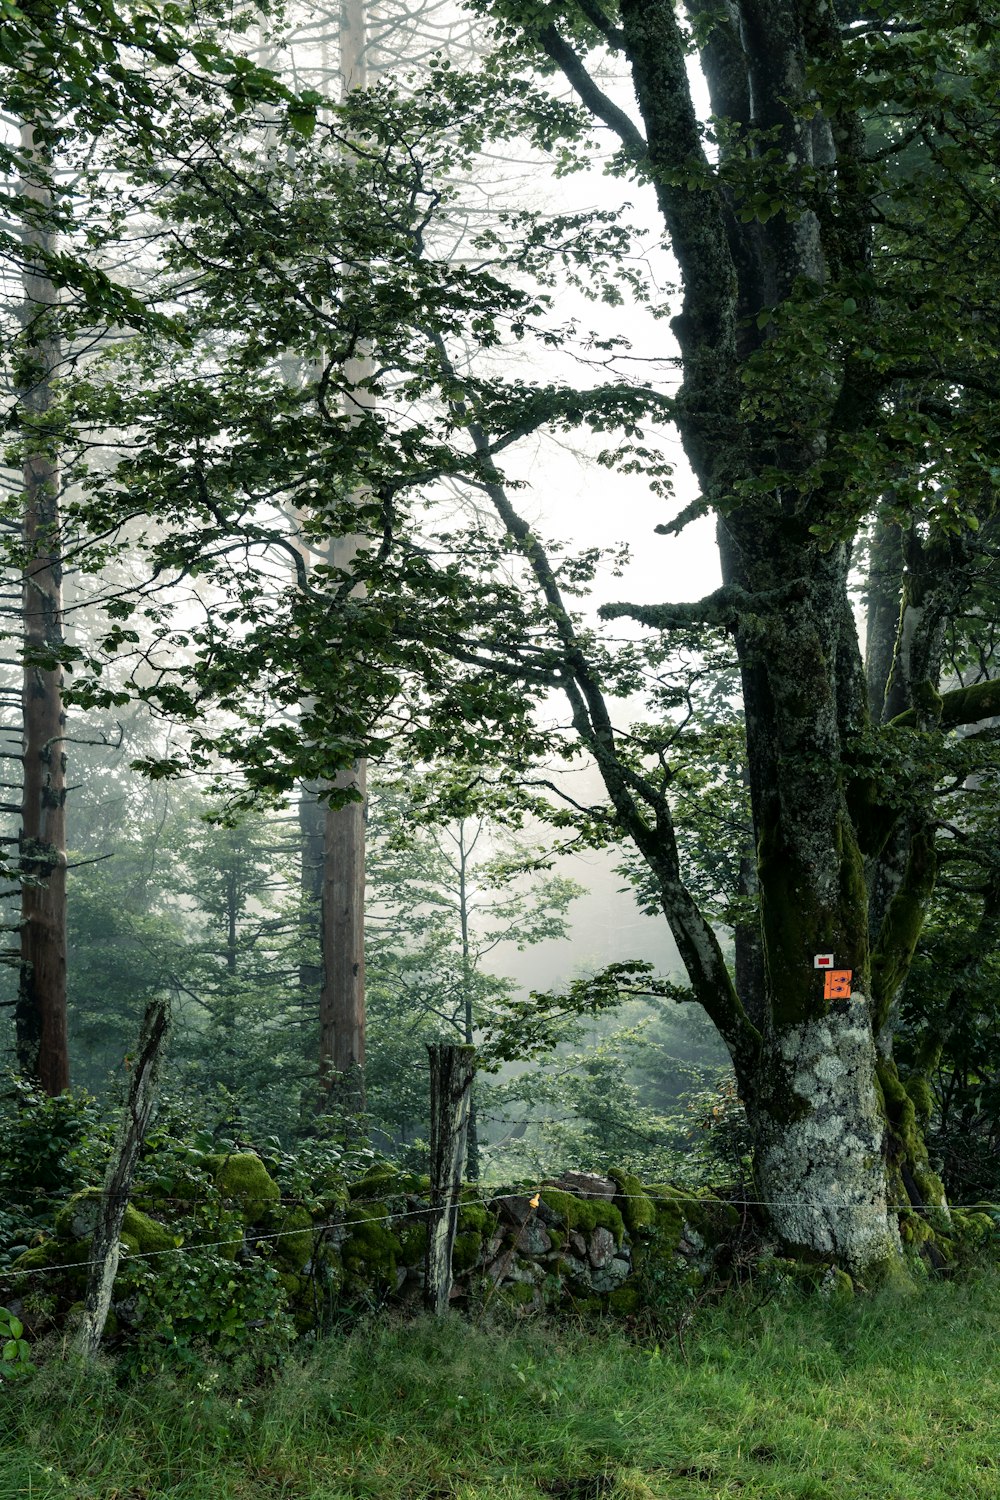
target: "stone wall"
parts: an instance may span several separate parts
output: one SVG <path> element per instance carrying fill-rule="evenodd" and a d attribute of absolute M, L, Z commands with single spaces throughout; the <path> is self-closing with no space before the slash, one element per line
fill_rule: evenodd
<path fill-rule="evenodd" d="M 259 1157 L 246 1151 L 209 1160 L 205 1197 L 196 1202 L 143 1194 L 130 1209 L 123 1227 L 123 1263 L 112 1304 L 119 1337 L 153 1331 L 138 1324 L 157 1316 L 155 1303 L 134 1293 L 135 1273 L 169 1274 L 174 1257 L 184 1257 L 193 1269 L 226 1259 L 238 1296 L 240 1279 L 269 1278 L 277 1310 L 290 1316 L 300 1334 L 329 1318 L 392 1303 L 421 1305 L 429 1212 L 428 1180 L 381 1165 L 353 1183 L 330 1182 L 307 1201 L 284 1198 Z M 708 1193 L 694 1194 L 663 1185 L 646 1186 L 627 1174 L 568 1173 L 558 1179 L 491 1192 L 471 1185 L 463 1188 L 453 1258 L 454 1304 L 629 1313 L 679 1287 L 692 1287 L 708 1276 L 739 1222 L 737 1210 Z M 22 1254 L 0 1279 L 0 1302 L 25 1314 L 37 1333 L 63 1324 L 81 1302 L 95 1209 L 94 1190 L 76 1194 L 56 1217 L 51 1235 Z"/>

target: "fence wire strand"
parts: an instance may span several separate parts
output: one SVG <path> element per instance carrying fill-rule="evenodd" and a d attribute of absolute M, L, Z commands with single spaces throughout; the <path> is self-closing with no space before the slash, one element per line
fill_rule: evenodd
<path fill-rule="evenodd" d="M 594 1201 L 600 1198 L 609 1202 L 652 1200 L 677 1204 L 717 1205 L 738 1209 L 763 1208 L 793 1208 L 848 1212 L 867 1211 L 869 1204 L 846 1204 L 822 1200 L 725 1198 L 714 1198 L 695 1193 L 686 1194 L 670 1192 L 669 1198 L 659 1199 L 652 1193 L 603 1195 L 593 1194 L 579 1201 Z M 305 1233 L 304 1227 L 235 1236 L 223 1240 L 188 1244 L 152 1251 L 126 1251 L 122 1258 L 125 1264 L 173 1255 L 182 1255 L 246 1244 L 255 1245 Z M 309 1232 L 316 1236 L 338 1229 L 352 1230 L 363 1225 L 393 1222 L 426 1216 L 434 1211 L 434 1205 L 354 1219 L 339 1218 L 310 1226 Z M 541 1199 L 547 1185 L 568 1193 L 552 1182 L 535 1188 L 451 1201 L 446 1207 L 460 1210 L 472 1206 L 488 1207 L 496 1203 L 526 1198 L 532 1203 L 531 1211 L 520 1227 L 524 1226 L 537 1211 L 533 1199 Z M 0 1282 L 8 1278 L 58 1274 L 73 1269 L 87 1268 L 98 1262 L 89 1259 L 56 1265 L 18 1269 L 12 1267 L 0 1269 Z M 992 1211 L 997 1207 L 980 1201 L 966 1204 L 948 1203 L 947 1211 Z M 887 1212 L 932 1210 L 936 1205 L 916 1205 L 908 1202 L 886 1204 Z M 382 1201 L 378 1199 L 359 1200 L 362 1205 Z M 109 1195 L 93 1193 L 88 1201 Z"/>

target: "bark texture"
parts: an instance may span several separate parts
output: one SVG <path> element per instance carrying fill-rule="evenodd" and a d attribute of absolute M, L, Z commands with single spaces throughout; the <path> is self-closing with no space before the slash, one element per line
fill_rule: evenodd
<path fill-rule="evenodd" d="M 167 1002 L 157 999 L 147 1008 L 140 1034 L 138 1052 L 132 1065 L 128 1098 L 116 1148 L 105 1177 L 91 1245 L 90 1264 L 83 1316 L 76 1343 L 77 1352 L 89 1359 L 97 1355 L 105 1327 L 120 1256 L 120 1235 L 139 1155 L 155 1102 L 163 1047 L 168 1027 Z"/>
<path fill-rule="evenodd" d="M 56 248 L 46 220 L 51 207 L 46 152 L 37 146 L 31 126 L 21 131 L 21 152 L 25 175 L 20 190 L 26 209 L 22 234 L 25 248 L 22 361 L 18 392 L 25 446 L 23 465 L 23 539 L 26 559 L 23 576 L 23 796 L 19 850 L 22 887 L 19 989 L 15 1009 L 16 1048 L 19 1070 L 37 1080 L 48 1094 L 57 1094 L 70 1085 L 66 995 L 65 723 L 61 667 L 49 664 L 63 645 L 62 582 L 58 432 L 52 416 L 61 350 L 55 317 L 58 295 L 47 274 L 44 257 Z"/>
<path fill-rule="evenodd" d="M 699 605 L 608 605 L 606 617 L 628 615 L 657 630 L 724 627 L 734 639 L 742 675 L 760 934 L 742 933 L 734 984 L 712 933 L 684 885 L 666 791 L 622 755 L 594 674 L 568 624 L 554 574 L 538 542 L 504 495 L 490 495 L 510 534 L 518 538 L 561 630 L 573 723 L 599 765 L 619 826 L 634 840 L 653 874 L 695 995 L 715 1021 L 731 1052 L 754 1139 L 757 1186 L 774 1231 L 789 1246 L 831 1258 L 863 1276 L 900 1256 L 897 1199 L 942 1201 L 891 1062 L 891 1020 L 936 879 L 927 772 L 915 758 L 904 795 L 883 800 L 863 763 L 865 748 L 885 718 L 929 732 L 947 724 L 949 714 L 983 717 L 994 696 L 986 690 L 959 703 L 939 694 L 942 640 L 967 588 L 969 541 L 958 535 L 930 544 L 915 526 L 908 536 L 887 508 L 873 541 L 867 678 L 848 589 L 853 552 L 841 536 L 857 523 L 850 455 L 858 435 L 874 429 L 890 398 L 886 381 L 835 332 L 814 359 L 807 336 L 767 360 L 784 314 L 793 321 L 838 286 L 860 317 L 878 318 L 875 302 L 858 303 L 872 285 L 873 207 L 862 120 L 834 96 L 821 100 L 813 78 L 845 62 L 837 8 L 802 7 L 791 0 L 690 0 L 687 6 L 719 128 L 717 154 L 708 154 L 688 80 L 688 39 L 673 0 L 618 0 L 618 26 L 598 7 L 578 8 L 631 70 L 641 127 L 602 90 L 577 31 L 554 18 L 532 34 L 590 111 L 613 132 L 652 185 L 682 277 L 683 305 L 673 324 L 684 376 L 674 404 L 675 419 L 705 505 L 717 514 L 724 587 Z M 850 977 L 850 996 L 829 997 L 813 956 L 827 952 Z M 818 537 L 815 522 L 830 519 L 832 534 Z"/>
<path fill-rule="evenodd" d="M 457 1226 L 462 1181 L 466 1157 L 467 1133 L 475 1064 L 475 1048 L 450 1044 L 429 1044 L 431 1114 L 430 1137 L 431 1208 L 428 1226 L 428 1242 L 426 1259 L 425 1306 L 439 1317 L 448 1310 L 452 1279 L 452 1256 Z"/>
<path fill-rule="evenodd" d="M 365 978 L 364 919 L 366 802 L 356 801 L 327 811 L 325 823 L 323 903 L 323 938 L 324 972 L 320 1006 L 320 1081 L 327 1108 L 334 1108 L 348 1118 L 362 1115 L 365 1104 L 364 1076 L 365 1054 Z M 366 764 L 360 761 L 353 773 L 344 773 L 337 783 L 365 795 Z"/>

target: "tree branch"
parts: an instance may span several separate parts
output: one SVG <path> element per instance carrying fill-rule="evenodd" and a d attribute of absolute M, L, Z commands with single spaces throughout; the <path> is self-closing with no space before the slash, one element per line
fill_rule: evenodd
<path fill-rule="evenodd" d="M 974 684 L 966 688 L 956 689 L 942 695 L 939 724 L 943 730 L 977 722 L 1000 715 L 1000 679 L 989 679 Z M 890 720 L 890 727 L 915 727 L 917 723 L 917 709 L 911 708 Z"/>
<path fill-rule="evenodd" d="M 622 110 L 602 91 L 588 72 L 577 52 L 561 37 L 555 26 L 548 26 L 540 34 L 539 40 L 545 52 L 558 66 L 581 100 L 594 116 L 605 124 L 618 136 L 626 150 L 638 159 L 645 158 L 648 149 L 646 138 L 627 114 Z"/>

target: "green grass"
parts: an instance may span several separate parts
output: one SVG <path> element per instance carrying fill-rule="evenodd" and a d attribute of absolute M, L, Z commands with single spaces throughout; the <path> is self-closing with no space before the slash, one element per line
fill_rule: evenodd
<path fill-rule="evenodd" d="M 110 1365 L 85 1373 L 50 1361 L 29 1380 L 0 1387 L 0 1496 L 34 1500 L 71 1496 L 76 1500 L 523 1500 L 536 1496 L 584 1500 L 919 1500 L 1000 1500 L 1000 1274 L 992 1272 L 904 1297 L 886 1296 L 838 1307 L 817 1299 L 763 1305 L 733 1302 L 706 1315 L 687 1333 L 687 1361 L 674 1346 L 631 1341 L 606 1325 L 593 1330 L 536 1323 L 503 1327 L 423 1320 L 407 1326 L 378 1323 L 305 1351 L 265 1385 L 240 1390 L 240 1373 L 212 1367 L 124 1380 Z"/>

